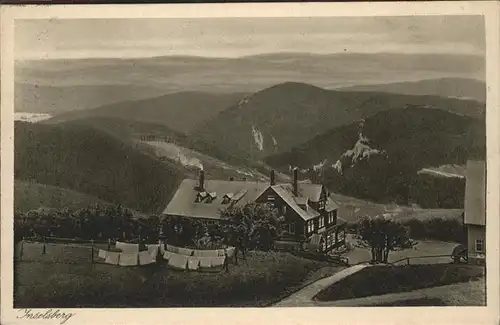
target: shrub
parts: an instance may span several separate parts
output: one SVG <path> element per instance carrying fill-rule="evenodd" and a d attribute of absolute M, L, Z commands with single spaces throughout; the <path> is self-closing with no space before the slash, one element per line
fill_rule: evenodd
<path fill-rule="evenodd" d="M 442 241 L 463 242 L 465 234 L 464 227 L 460 220 L 452 218 L 445 218 L 436 217 L 424 220 L 420 220 L 415 218 L 403 221 L 404 225 L 408 227 L 412 239 L 430 239 Z"/>

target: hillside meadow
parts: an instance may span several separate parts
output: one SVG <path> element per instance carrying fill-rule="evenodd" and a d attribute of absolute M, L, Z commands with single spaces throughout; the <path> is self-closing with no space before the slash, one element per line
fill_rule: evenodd
<path fill-rule="evenodd" d="M 98 263 L 92 264 L 84 259 L 72 265 L 71 260 L 75 261 L 75 254 L 68 254 L 66 263 L 55 263 L 48 261 L 19 261 L 15 263 L 15 280 L 14 304 L 15 308 L 89 308 L 192 307 L 252 307 L 265 306 L 276 301 L 307 284 L 323 276 L 334 273 L 342 268 L 322 262 L 312 261 L 285 253 L 250 251 L 247 256 L 247 260 L 240 260 L 238 265 L 229 264 L 229 274 L 218 271 L 206 273 L 198 272 L 177 271 L 162 263 L 146 267 L 122 267 Z"/>

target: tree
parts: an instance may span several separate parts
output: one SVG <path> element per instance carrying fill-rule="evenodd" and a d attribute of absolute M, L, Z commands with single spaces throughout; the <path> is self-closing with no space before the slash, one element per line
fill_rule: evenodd
<path fill-rule="evenodd" d="M 224 236 L 224 240 L 227 244 L 235 246 L 235 250 L 236 262 L 239 250 L 241 251 L 245 260 L 247 251 L 249 249 L 269 250 L 272 246 L 274 239 L 280 235 L 281 223 L 284 221 L 279 218 L 275 209 L 269 204 L 261 204 L 252 202 L 240 207 L 231 207 L 220 211 L 222 221 L 221 226 Z"/>
<path fill-rule="evenodd" d="M 408 228 L 406 227 L 400 222 L 391 218 L 383 217 L 384 216 L 372 218 L 368 217 L 363 218 L 358 225 L 358 231 L 357 238 L 360 244 L 363 246 L 371 249 L 372 261 L 377 262 L 387 263 L 390 251 L 400 250 L 410 248 L 417 244 L 416 242 L 410 239 Z"/>

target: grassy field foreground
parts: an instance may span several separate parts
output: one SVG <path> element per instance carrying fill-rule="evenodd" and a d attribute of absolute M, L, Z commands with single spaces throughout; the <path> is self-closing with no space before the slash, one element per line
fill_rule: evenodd
<path fill-rule="evenodd" d="M 482 278 L 485 274 L 485 267 L 470 265 L 438 264 L 427 265 L 387 266 L 377 266 L 366 268 L 338 282 L 323 290 L 316 295 L 315 300 L 322 301 L 330 301 L 350 299 L 393 293 L 407 292 L 419 289 L 441 286 L 457 283 L 466 282 Z"/>
<path fill-rule="evenodd" d="M 264 306 L 298 289 L 305 284 L 324 276 L 333 274 L 338 268 L 325 263 L 308 260 L 287 253 L 263 252 L 249 252 L 246 261 L 240 261 L 239 265 L 229 264 L 230 273 L 203 273 L 171 270 L 166 264 L 155 265 L 148 267 L 122 267 L 103 264 L 77 263 L 79 264 L 56 263 L 40 260 L 29 260 L 15 263 L 14 308 L 34 308 L 145 307 L 236 306 Z"/>

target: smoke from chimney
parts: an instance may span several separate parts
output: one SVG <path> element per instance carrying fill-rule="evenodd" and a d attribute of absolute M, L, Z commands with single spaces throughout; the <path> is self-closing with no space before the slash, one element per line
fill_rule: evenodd
<path fill-rule="evenodd" d="M 273 168 L 270 173 L 270 184 L 271 186 L 275 185 L 275 172 Z"/>
<path fill-rule="evenodd" d="M 295 196 L 298 196 L 298 169 L 297 167 L 293 169 L 293 192 Z"/>
<path fill-rule="evenodd" d="M 199 181 L 198 190 L 200 191 L 204 191 L 204 171 L 202 168 L 199 173 Z"/>

